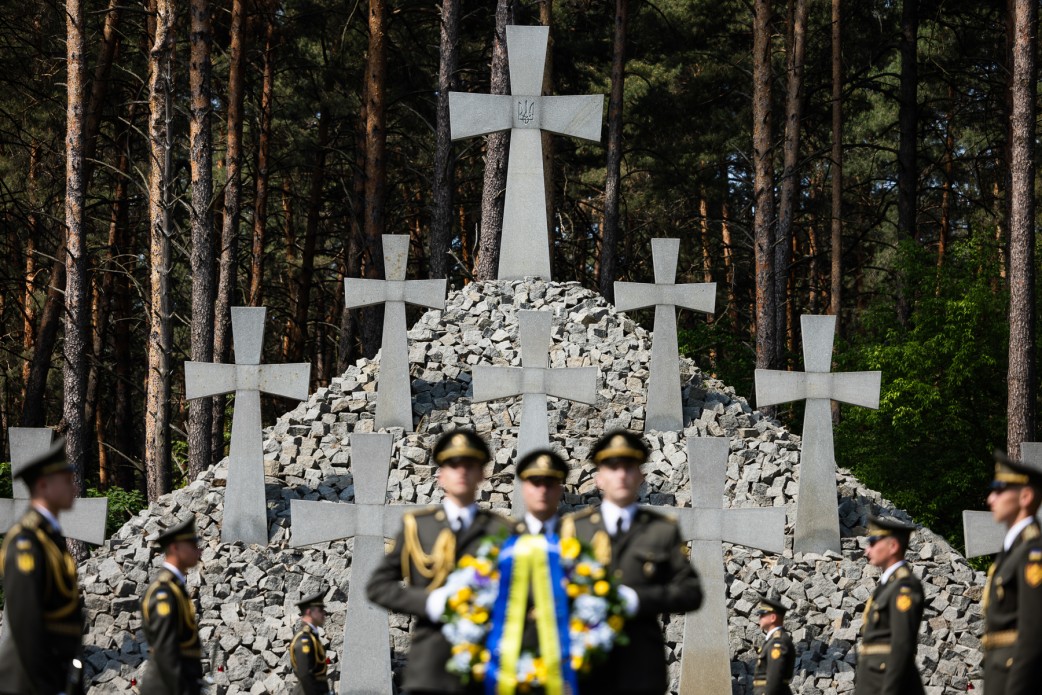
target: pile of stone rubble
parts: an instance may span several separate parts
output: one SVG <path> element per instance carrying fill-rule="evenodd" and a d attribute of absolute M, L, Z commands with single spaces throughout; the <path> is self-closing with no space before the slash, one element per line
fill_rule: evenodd
<path fill-rule="evenodd" d="M 90 617 L 86 661 L 95 692 L 131 692 L 147 653 L 137 602 L 158 562 L 146 540 L 164 523 L 194 513 L 205 548 L 202 568 L 189 574 L 189 589 L 198 600 L 204 654 L 220 692 L 284 693 L 293 687 L 287 648 L 296 626 L 295 600 L 325 585 L 336 588 L 326 606 L 330 616 L 325 630 L 336 683 L 348 584 L 351 580 L 351 540 L 303 549 L 290 549 L 290 499 L 353 501 L 349 434 L 372 431 L 379 360 L 361 361 L 264 432 L 270 541 L 268 547 L 219 544 L 226 463 L 136 515 L 79 569 Z M 473 427 L 488 438 L 496 457 L 481 495 L 481 503 L 508 513 L 514 471 L 513 450 L 520 414 L 520 398 L 472 405 L 470 371 L 475 364 L 520 365 L 516 310 L 545 309 L 554 313 L 551 367 L 597 365 L 600 369 L 599 398 L 592 407 L 549 398 L 550 439 L 572 464 L 565 507 L 578 508 L 598 499 L 587 454 L 596 437 L 612 427 L 643 428 L 645 384 L 650 360 L 651 334 L 596 294 L 575 284 L 506 281 L 472 284 L 450 294 L 445 311 L 428 311 L 409 332 L 417 431 L 396 438 L 388 489 L 388 502 L 426 503 L 440 500 L 426 452 L 439 432 L 459 426 Z M 879 575 L 863 558 L 857 539 L 870 512 L 908 516 L 842 470 L 837 474 L 844 555 L 792 555 L 791 548 L 779 557 L 724 544 L 734 693 L 749 693 L 760 635 L 752 613 L 757 592 L 777 592 L 793 607 L 787 619 L 799 651 L 793 690 L 805 694 L 852 692 L 856 644 L 864 605 Z M 641 502 L 665 508 L 690 504 L 686 437 L 727 436 L 731 442 L 724 507 L 787 506 L 790 532 L 795 510 L 800 440 L 755 411 L 732 389 L 702 373 L 690 360 L 681 360 L 686 431 L 649 434 L 652 454 Z M 930 695 L 980 689 L 980 599 L 984 578 L 941 538 L 924 528 L 913 541 L 909 559 L 924 581 L 927 599 L 919 663 Z M 666 623 L 676 693 L 684 617 L 672 616 Z M 395 669 L 400 669 L 408 647 L 407 618 L 390 616 Z"/>

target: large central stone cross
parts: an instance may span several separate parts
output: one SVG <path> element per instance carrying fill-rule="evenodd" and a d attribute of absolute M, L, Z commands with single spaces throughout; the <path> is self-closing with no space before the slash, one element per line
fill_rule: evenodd
<path fill-rule="evenodd" d="M 675 284 L 680 239 L 652 239 L 652 247 L 655 283 L 614 282 L 616 309 L 623 311 L 655 306 L 655 314 L 651 362 L 645 402 L 646 406 L 645 431 L 678 431 L 684 428 L 680 375 L 676 313 L 676 306 L 706 313 L 714 312 L 716 283 Z"/>
<path fill-rule="evenodd" d="M 522 414 L 517 447 L 518 460 L 535 449 L 549 448 L 547 395 L 590 404 L 596 401 L 598 367 L 549 368 L 549 348 L 551 344 L 552 312 L 523 310 L 517 312 L 521 350 L 521 367 L 506 367 L 479 365 L 473 368 L 473 401 L 478 402 L 522 396 Z"/>
<path fill-rule="evenodd" d="M 266 308 L 232 307 L 231 312 L 235 365 L 185 361 L 185 396 L 190 400 L 234 392 L 235 396 L 227 483 L 222 526 L 222 540 L 227 543 L 240 541 L 253 544 L 268 545 L 268 529 L 263 460 L 263 441 L 260 398 L 262 392 L 298 400 L 305 400 L 308 394 L 310 363 L 267 365 L 261 364 Z"/>
<path fill-rule="evenodd" d="M 291 500 L 291 547 L 298 547 L 354 537 L 354 543 L 342 650 L 340 695 L 385 695 L 393 691 L 387 611 L 368 601 L 365 590 L 367 580 L 385 556 L 385 538 L 393 538 L 405 513 L 426 505 L 386 505 L 386 492 L 393 440 L 390 433 L 352 433 L 351 438 L 351 468 L 354 480 L 355 504 L 298 500 Z"/>
<path fill-rule="evenodd" d="M 101 546 L 105 539 L 108 499 L 104 497 L 78 498 L 73 508 L 62 512 L 59 519 L 65 537 Z M 11 452 L 12 475 L 16 475 L 22 471 L 26 463 L 47 451 L 53 442 L 53 431 L 49 428 L 27 428 L 13 427 L 8 430 Z M 29 490 L 21 479 L 13 478 L 13 499 L 0 499 L 0 534 L 6 533 L 20 518 L 27 508 L 29 501 Z"/>
<path fill-rule="evenodd" d="M 385 234 L 382 238 L 386 280 L 351 278 L 345 278 L 346 308 L 352 308 L 384 303 L 384 313 L 375 420 L 375 428 L 401 427 L 406 431 L 413 431 L 413 416 L 409 366 L 405 303 L 440 309 L 445 307 L 446 279 L 405 281 L 410 237 L 406 235 Z"/>
<path fill-rule="evenodd" d="M 999 553 L 1002 549 L 1003 543 L 1007 530 L 1005 526 L 994 520 L 990 511 L 963 510 L 964 541 L 966 548 L 965 557 L 969 558 Z M 1022 442 L 1021 447 L 1021 460 L 1037 465 L 1042 464 L 1042 443 L 1036 442 Z M 1038 517 L 1042 522 L 1042 511 Z"/>
<path fill-rule="evenodd" d="M 509 129 L 510 139 L 498 279 L 522 279 L 528 275 L 551 279 L 547 218 L 547 206 L 543 168 L 541 130 L 591 140 L 600 140 L 604 95 L 562 96 L 541 96 L 549 32 L 546 26 L 506 26 L 511 95 L 490 95 L 449 92 L 450 125 L 451 139 L 457 140 Z"/>
<path fill-rule="evenodd" d="M 730 692 L 731 680 L 725 574 L 721 542 L 728 542 L 779 554 L 784 550 L 786 512 L 784 507 L 722 509 L 721 501 L 723 496 L 730 439 L 724 437 L 688 438 L 688 461 L 692 499 L 691 508 L 674 508 L 683 539 L 692 541 L 692 561 L 701 579 L 704 593 L 703 604 L 696 615 L 689 615 L 685 621 L 679 692 L 695 695 L 715 695 Z"/>
<path fill-rule="evenodd" d="M 836 322 L 835 316 L 827 315 L 819 316 L 803 315 L 801 319 L 805 372 L 793 372 L 757 369 L 755 375 L 757 407 L 762 407 L 797 400 L 806 400 L 794 538 L 794 552 L 810 553 L 841 552 L 831 407 L 831 400 L 878 409 L 881 380 L 881 371 L 830 373 L 833 342 Z"/>

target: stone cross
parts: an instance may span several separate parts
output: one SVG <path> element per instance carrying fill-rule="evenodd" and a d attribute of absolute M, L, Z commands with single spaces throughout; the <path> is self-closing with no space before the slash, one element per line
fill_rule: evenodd
<path fill-rule="evenodd" d="M 830 400 L 878 409 L 881 380 L 881 371 L 830 374 L 832 350 L 836 321 L 835 316 L 802 315 L 801 320 L 804 348 L 805 373 L 759 369 L 755 370 L 756 398 L 758 407 L 805 399 L 806 403 L 794 537 L 794 552 L 810 553 L 841 552 L 831 407 Z"/>
<path fill-rule="evenodd" d="M 562 368 L 549 368 L 549 348 L 551 341 L 552 313 L 547 311 L 520 310 L 518 315 L 522 367 L 507 367 L 480 365 L 473 367 L 473 403 L 518 396 L 522 396 L 522 414 L 517 446 L 517 460 L 534 450 L 549 447 L 547 395 L 593 405 L 597 396 L 597 367 Z"/>
<path fill-rule="evenodd" d="M 63 536 L 100 546 L 105 539 L 108 499 L 104 497 L 92 498 L 77 498 L 73 509 L 61 512 L 59 520 L 62 526 Z M 12 474 L 20 473 L 26 463 L 44 453 L 52 445 L 53 431 L 49 428 L 27 428 L 13 427 L 8 430 L 11 452 Z M 13 499 L 0 499 L 0 534 L 6 533 L 20 518 L 28 506 L 29 489 L 21 479 L 15 478 L 13 482 Z"/>
<path fill-rule="evenodd" d="M 652 239 L 652 247 L 655 283 L 614 282 L 615 302 L 617 310 L 624 311 L 655 306 L 655 318 L 651 362 L 645 402 L 646 406 L 645 431 L 678 431 L 684 429 L 683 410 L 681 400 L 680 365 L 678 347 L 676 306 L 706 313 L 714 312 L 716 283 L 675 284 L 680 239 Z"/>
<path fill-rule="evenodd" d="M 743 508 L 722 508 L 730 441 L 725 437 L 692 438 L 687 439 L 692 507 L 674 509 L 683 538 L 692 542 L 692 560 L 702 582 L 704 601 L 696 615 L 689 615 L 685 621 L 679 692 L 694 695 L 714 695 L 730 692 L 731 680 L 725 576 L 721 542 L 727 542 L 775 553 L 784 551 L 786 512 L 785 507 Z"/>
<path fill-rule="evenodd" d="M 401 427 L 406 431 L 414 431 L 405 307 L 406 303 L 438 309 L 445 308 L 446 279 L 405 281 L 410 237 L 406 235 L 385 234 L 382 238 L 386 280 L 351 278 L 345 278 L 346 308 L 352 308 L 384 303 L 384 313 L 375 420 L 375 428 Z"/>
<path fill-rule="evenodd" d="M 540 130 L 591 140 L 600 140 L 603 104 L 603 95 L 568 96 L 541 96 L 549 31 L 546 26 L 506 26 L 511 95 L 492 95 L 449 92 L 451 139 L 457 140 L 509 129 L 510 136 L 498 279 L 522 279 L 527 276 L 536 276 L 551 280 L 547 209 Z"/>
<path fill-rule="evenodd" d="M 308 394 L 310 363 L 275 365 L 261 364 L 266 308 L 232 307 L 231 312 L 235 365 L 185 361 L 185 397 L 190 400 L 234 392 L 235 396 L 227 483 L 222 528 L 222 540 L 227 543 L 240 541 L 251 544 L 268 545 L 268 529 L 264 479 L 263 436 L 262 432 L 260 398 L 262 392 L 298 400 L 305 400 Z"/>
<path fill-rule="evenodd" d="M 351 438 L 351 468 L 354 480 L 355 500 L 353 504 L 334 502 L 291 500 L 291 548 L 354 537 L 354 545 L 342 650 L 340 695 L 385 695 L 393 690 L 387 610 L 368 602 L 365 590 L 367 580 L 385 556 L 385 538 L 393 538 L 405 513 L 427 505 L 385 505 L 393 439 L 390 433 L 352 433 Z"/>
<path fill-rule="evenodd" d="M 969 558 L 1000 553 L 1003 543 L 1007 531 L 1006 527 L 993 519 L 990 511 L 983 511 L 963 510 L 964 539 L 966 548 L 965 557 Z M 1042 464 L 1042 442 L 1022 442 L 1021 447 L 1021 460 L 1037 465 Z M 1042 522 L 1042 511 L 1039 517 Z"/>

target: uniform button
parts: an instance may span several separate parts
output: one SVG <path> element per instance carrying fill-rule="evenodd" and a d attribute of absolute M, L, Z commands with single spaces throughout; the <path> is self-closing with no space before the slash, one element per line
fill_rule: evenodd
<path fill-rule="evenodd" d="M 1006 662 L 1006 666 L 1007 668 L 1011 668 L 1013 664 L 1013 660 L 1014 661 L 1012 657 L 1009 657 Z"/>

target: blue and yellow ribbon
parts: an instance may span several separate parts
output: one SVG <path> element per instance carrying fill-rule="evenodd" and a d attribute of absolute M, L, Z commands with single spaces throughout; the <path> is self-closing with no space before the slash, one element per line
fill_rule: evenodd
<path fill-rule="evenodd" d="M 545 677 L 542 684 L 547 695 L 564 695 L 568 692 L 578 693 L 576 677 L 569 660 L 569 608 L 560 561 L 559 548 L 556 537 L 525 535 L 509 539 L 501 549 L 499 562 L 500 586 L 493 612 L 493 625 L 488 640 L 488 648 L 491 655 L 485 679 L 485 695 L 514 695 L 518 687 L 517 666 L 521 651 L 530 587 L 539 643 L 539 655 L 545 667 Z"/>

